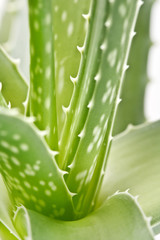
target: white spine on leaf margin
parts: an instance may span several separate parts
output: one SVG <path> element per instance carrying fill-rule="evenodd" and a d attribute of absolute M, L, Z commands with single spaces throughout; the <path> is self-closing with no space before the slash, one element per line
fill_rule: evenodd
<path fill-rule="evenodd" d="M 90 13 L 86 14 L 82 14 L 82 16 L 85 20 L 89 21 L 90 17 Z"/>
<path fill-rule="evenodd" d="M 77 47 L 78 51 L 82 54 L 83 53 L 85 48 L 84 45 L 82 47 L 78 46 Z"/>
<path fill-rule="evenodd" d="M 2 82 L 0 82 L 0 91 L 2 91 Z"/>
<path fill-rule="evenodd" d="M 62 104 L 62 109 L 65 114 L 67 114 L 69 112 L 70 108 L 70 106 L 68 107 L 64 107 Z"/>
<path fill-rule="evenodd" d="M 74 78 L 75 77 L 70 76 L 70 79 L 73 84 L 77 83 L 78 79 L 78 76 Z"/>

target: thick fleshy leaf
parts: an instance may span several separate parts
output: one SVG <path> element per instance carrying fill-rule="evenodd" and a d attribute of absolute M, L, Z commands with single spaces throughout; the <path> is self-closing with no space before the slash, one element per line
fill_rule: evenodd
<path fill-rule="evenodd" d="M 62 106 L 67 107 L 69 103 L 73 89 L 73 84 L 71 81 L 70 76 L 75 77 L 77 76 L 79 64 L 80 62 L 81 56 L 77 49 L 77 46 L 82 46 L 84 42 L 85 35 L 87 26 L 86 25 L 86 21 L 82 15 L 83 14 L 88 14 L 91 0 L 83 0 L 79 1 L 73 0 L 52 0 L 53 4 L 53 14 L 54 24 L 53 22 L 54 30 L 54 43 L 55 57 L 56 89 L 58 124 L 59 137 L 61 135 L 62 127 L 63 129 L 65 115 L 63 111 Z"/>
<path fill-rule="evenodd" d="M 19 72 L 18 67 L 18 62 L 10 58 L 2 47 L 0 47 L 0 81 L 2 84 L 2 93 L 4 96 L 8 104 L 9 101 L 11 103 L 11 107 L 15 107 L 19 109 L 22 112 L 24 112 L 24 107 L 22 103 L 26 100 L 27 96 L 28 87 L 26 83 L 23 78 Z"/>
<path fill-rule="evenodd" d="M 5 240 L 15 240 L 19 239 L 19 237 L 15 229 L 11 220 L 12 215 L 13 217 L 13 211 L 12 213 L 13 207 L 9 198 L 6 188 L 2 179 L 1 174 L 0 175 L 0 239 Z M 0 91 L 0 107 L 7 108 L 7 104 L 2 94 L 1 89 Z M 2 134 L 3 136 L 3 133 Z"/>
<path fill-rule="evenodd" d="M 57 125 L 56 100 L 55 77 L 54 60 L 53 37 L 53 24 L 52 17 L 53 19 L 52 8 L 52 0 L 45 1 L 39 0 L 34 0 L 36 1 L 28 0 L 29 10 L 30 34 L 30 92 L 29 97 L 30 111 L 30 115 L 36 117 L 35 125 L 41 130 L 48 130 L 46 135 L 46 139 L 51 149 L 57 151 L 58 149 L 58 138 Z"/>
<path fill-rule="evenodd" d="M 151 41 L 149 36 L 150 26 L 150 15 L 152 7 L 154 0 L 144 0 L 144 4 L 140 10 L 136 25 L 135 32 L 135 36 L 132 44 L 128 62 L 129 68 L 125 75 L 124 82 L 122 88 L 122 92 L 121 96 L 122 100 L 118 108 L 116 119 L 114 127 L 114 134 L 124 131 L 129 124 L 138 124 L 143 123 L 145 119 L 144 114 L 144 98 L 145 88 L 147 84 L 148 80 L 147 71 L 147 64 L 149 49 L 151 45 Z"/>
<path fill-rule="evenodd" d="M 10 194 L 17 205 L 22 204 L 28 208 L 39 212 L 45 215 L 59 217 L 57 218 L 69 219 L 73 217 L 72 196 L 65 184 L 62 173 L 57 166 L 54 157 L 55 152 L 50 154 L 44 139 L 40 136 L 41 132 L 36 129 L 33 124 L 27 122 L 27 119 L 17 115 L 13 111 L 0 112 L 0 166 L 1 172 Z"/>
<path fill-rule="evenodd" d="M 123 191 L 129 188 L 131 193 L 134 195 L 139 195 L 139 202 L 147 216 L 152 216 L 152 224 L 160 221 L 160 186 L 159 188 L 160 177 L 160 121 L 153 123 L 149 124 L 145 124 L 137 127 L 129 127 L 124 133 L 119 135 L 113 142 L 107 168 L 105 175 L 104 181 L 102 186 L 99 198 L 99 202 L 103 201 L 108 196 L 118 190 Z"/>
<path fill-rule="evenodd" d="M 48 218 L 32 211 L 20 208 L 16 214 L 15 219 L 15 225 L 18 230 L 23 237 L 23 231 L 21 230 L 22 222 L 29 234 L 28 235 L 32 234 L 32 240 L 43 240 L 47 239 L 66 240 L 76 239 L 79 240 L 118 240 L 149 240 L 153 239 L 151 228 L 148 219 L 144 216 L 137 203 L 133 197 L 127 193 L 121 193 L 111 197 L 105 201 L 104 205 L 86 217 L 77 221 L 69 222 L 60 221 Z"/>
<path fill-rule="evenodd" d="M 123 4 L 119 1 L 110 1 L 100 0 L 93 2 L 90 15 L 90 24 L 88 34 L 83 48 L 79 49 L 83 57 L 73 95 L 68 111 L 64 127 L 63 137 L 60 143 L 60 153 L 59 158 L 62 168 L 71 170 L 66 181 L 70 190 L 77 193 L 74 199 L 76 210 L 80 212 L 80 216 L 85 215 L 94 202 L 94 198 L 99 188 L 106 164 L 109 147 L 110 148 L 112 127 L 116 110 L 119 102 L 119 95 L 124 73 L 126 69 L 126 65 L 136 19 L 141 4 L 140 0 L 129 2 L 125 0 Z"/>
<path fill-rule="evenodd" d="M 1 174 L 0 177 L 0 239 L 5 240 L 11 239 L 9 240 L 15 239 L 19 239 L 18 233 L 16 231 L 13 224 L 11 218 L 12 220 L 13 214 L 13 207 L 8 195 L 6 188 L 2 179 Z"/>

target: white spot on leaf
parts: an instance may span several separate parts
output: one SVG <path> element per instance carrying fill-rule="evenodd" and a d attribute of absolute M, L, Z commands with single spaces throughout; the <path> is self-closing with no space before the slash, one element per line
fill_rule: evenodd
<path fill-rule="evenodd" d="M 113 67 L 115 64 L 117 56 L 117 49 L 115 49 L 109 53 L 107 59 L 111 67 Z"/>
<path fill-rule="evenodd" d="M 29 146 L 25 143 L 21 143 L 23 144 L 20 144 L 20 149 L 23 151 L 28 151 L 29 150 Z"/>
<path fill-rule="evenodd" d="M 69 37 L 72 35 L 74 27 L 73 22 L 70 22 L 67 29 L 67 33 Z"/>
<path fill-rule="evenodd" d="M 126 14 L 126 8 L 124 4 L 120 4 L 119 8 L 118 9 L 119 12 L 122 17 L 124 17 Z"/>

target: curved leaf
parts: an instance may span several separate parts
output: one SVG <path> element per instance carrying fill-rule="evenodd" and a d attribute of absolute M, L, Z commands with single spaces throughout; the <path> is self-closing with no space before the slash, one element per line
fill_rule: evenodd
<path fill-rule="evenodd" d="M 52 157 L 44 141 L 36 128 L 32 124 L 27 122 L 27 119 L 17 115 L 17 117 L 13 111 L 6 111 L 4 112 L 0 112 L 0 170 L 7 186 L 9 192 L 12 196 L 16 204 L 22 204 L 28 208 L 39 212 L 48 216 L 53 216 L 65 219 L 72 219 L 73 215 L 72 196 L 65 184 L 62 173 L 57 166 L 54 157 L 55 153 L 54 151 Z"/>
<path fill-rule="evenodd" d="M 75 221 L 71 222 L 67 222 L 50 219 L 35 212 L 30 210 L 25 210 L 24 208 L 20 208 L 15 217 L 15 225 L 20 232 L 23 237 L 23 232 L 21 229 L 21 222 L 27 231 L 28 228 L 28 236 L 32 235 L 32 240 L 44 240 L 48 239 L 65 240 L 69 240 L 73 239 L 80 240 L 118 240 L 153 240 L 153 237 L 149 223 L 141 211 L 135 200 L 132 196 L 127 193 L 121 193 L 111 197 L 105 201 L 104 205 L 88 216 L 82 219 Z"/>
<path fill-rule="evenodd" d="M 1 174 L 0 177 L 0 239 L 5 240 L 20 239 L 17 232 L 16 231 L 13 224 L 11 218 L 12 220 L 13 214 L 13 207 L 8 195 L 6 188 L 2 179 Z"/>
<path fill-rule="evenodd" d="M 139 195 L 139 202 L 143 209 L 146 214 L 153 217 L 152 222 L 153 223 L 160 221 L 160 189 L 159 185 L 160 179 L 160 137 L 160 120 L 154 123 L 141 125 L 137 127 L 129 127 L 124 133 L 119 135 L 113 142 L 107 168 L 105 175 L 104 181 L 100 192 L 99 201 L 105 200 L 106 196 L 108 196 L 118 190 L 123 191 L 129 188 L 131 193 L 134 195 Z"/>
<path fill-rule="evenodd" d="M 22 103 L 26 100 L 27 96 L 28 87 L 26 83 L 21 75 L 18 70 L 18 63 L 10 58 L 1 46 L 0 49 L 0 81 L 2 84 L 2 93 L 7 102 L 10 102 L 12 107 L 16 107 L 17 108 L 22 112 L 24 112 L 24 107 Z"/>

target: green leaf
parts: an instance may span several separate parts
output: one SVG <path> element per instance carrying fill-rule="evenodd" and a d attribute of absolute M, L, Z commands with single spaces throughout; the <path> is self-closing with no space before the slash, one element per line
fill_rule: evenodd
<path fill-rule="evenodd" d="M 93 1 L 91 16 L 91 23 L 87 40 L 84 49 L 84 61 L 81 66 L 75 91 L 69 109 L 63 137 L 60 147 L 60 161 L 70 164 L 70 171 L 66 181 L 70 190 L 78 193 L 74 198 L 74 203 L 77 211 L 82 215 L 86 214 L 90 209 L 94 197 L 101 181 L 102 174 L 105 168 L 108 152 L 110 145 L 112 127 L 117 106 L 119 102 L 119 93 L 123 79 L 123 75 L 126 69 L 126 64 L 128 53 L 133 35 L 133 30 L 140 5 L 140 1 L 133 1 L 129 3 L 125 0 L 123 4 L 119 1 L 110 2 L 101 0 L 99 1 Z M 69 153 L 67 157 L 63 158 L 63 153 L 61 157 L 61 152 Z M 96 34 L 99 28 L 102 32 Z M 65 170 L 67 166 L 62 165 Z M 96 51 L 94 46 L 97 46 Z"/>
<path fill-rule="evenodd" d="M 144 114 L 144 100 L 145 88 L 147 84 L 148 80 L 147 71 L 147 64 L 149 49 L 151 45 L 151 41 L 149 36 L 150 26 L 150 15 L 152 7 L 154 0 L 144 0 L 144 4 L 140 10 L 139 15 L 136 26 L 135 31 L 136 36 L 134 37 L 129 57 L 128 63 L 130 67 L 127 71 L 125 75 L 121 96 L 122 100 L 118 108 L 116 119 L 114 127 L 114 135 L 125 130 L 128 124 L 132 124 L 136 125 L 144 122 L 145 119 Z"/>
<path fill-rule="evenodd" d="M 160 141 L 160 121 L 148 124 L 141 125 L 137 127 L 130 127 L 123 133 L 116 137 L 113 143 L 111 150 L 103 184 L 101 190 L 98 202 L 98 204 L 108 196 L 118 190 L 123 191 L 129 188 L 131 193 L 134 195 L 139 195 L 139 202 L 147 216 L 152 216 L 152 224 L 160 221 L 160 189 L 159 185 L 160 179 L 160 149 L 159 145 Z"/>
<path fill-rule="evenodd" d="M 20 232 L 23 237 L 23 232 L 21 229 L 21 222 L 28 230 L 28 236 L 32 235 L 32 240 L 44 240 L 49 239 L 64 240 L 62 239 L 69 240 L 73 239 L 82 240 L 118 240 L 153 240 L 153 236 L 149 224 L 148 220 L 143 214 L 133 197 L 127 193 L 121 193 L 111 197 L 105 201 L 104 205 L 86 217 L 82 219 L 75 221 L 69 222 L 59 221 L 54 219 L 50 219 L 35 212 L 30 210 L 25 210 L 24 208 L 20 208 L 15 217 L 15 225 Z"/>
<path fill-rule="evenodd" d="M 7 104 L 2 94 L 1 89 L 2 86 L 0 84 L 0 107 L 4 107 L 7 108 Z"/>
<path fill-rule="evenodd" d="M 29 0 L 29 9 L 30 31 L 30 54 L 31 58 L 30 71 L 30 93 L 29 97 L 30 111 L 30 115 L 36 117 L 35 125 L 41 130 L 48 130 L 48 133 L 46 135 L 46 139 L 49 145 L 52 150 L 58 150 L 58 138 L 57 125 L 56 102 L 55 77 L 54 62 L 53 36 L 52 15 L 52 1 L 50 0 L 46 1 L 36 0 L 35 1 Z"/>
<path fill-rule="evenodd" d="M 48 216 L 53 217 L 53 216 L 64 219 L 72 219 L 73 217 L 72 195 L 66 186 L 63 177 L 63 172 L 59 170 L 54 157 L 56 153 L 51 151 L 51 154 L 43 138 L 39 135 L 43 134 L 37 130 L 33 124 L 27 122 L 31 118 L 25 118 L 21 116 L 15 115 L 15 112 L 11 111 L 0 112 L 0 169 L 6 185 L 10 194 L 17 205 L 22 204 L 27 207 Z"/>
<path fill-rule="evenodd" d="M 106 29 L 104 25 L 106 20 L 107 16 L 106 16 L 107 2 L 101 2 L 97 3 L 94 0 L 91 6 L 91 9 L 86 17 L 88 21 L 89 26 L 85 43 L 82 48 L 78 47 L 82 57 L 80 68 L 78 75 L 73 81 L 75 86 L 73 94 L 70 105 L 66 113 L 66 119 L 64 127 L 60 144 L 60 148 L 59 163 L 62 168 L 66 169 L 73 159 L 75 153 L 80 139 L 78 135 L 82 129 L 88 113 L 90 108 L 87 108 L 88 103 L 95 87 L 95 83 L 94 78 L 97 72 L 97 68 L 100 58 L 102 52 L 100 46 L 103 41 L 104 37 L 104 32 Z M 98 46 L 97 50 L 93 52 L 94 46 Z M 87 94 L 82 94 L 86 88 L 87 87 Z M 79 105 L 79 111 L 77 111 L 76 107 L 78 108 Z M 67 133 L 70 132 L 70 134 Z"/>
<path fill-rule="evenodd" d="M 7 228 L 8 227 L 5 227 L 0 221 L 0 239 L 3 240 L 19 240 L 17 239 L 21 240 L 21 239 L 14 236 Z"/>
<path fill-rule="evenodd" d="M 8 104 L 9 101 L 11 103 L 11 107 L 15 107 L 19 109 L 22 112 L 24 112 L 24 107 L 22 103 L 26 101 L 27 95 L 28 87 L 26 83 L 23 78 L 19 72 L 18 67 L 18 62 L 10 58 L 2 47 L 0 47 L 0 81 L 2 84 L 2 93 Z"/>
<path fill-rule="evenodd" d="M 9 198 L 6 188 L 2 179 L 1 174 L 0 177 L 0 213 L 0 239 L 5 240 L 19 239 L 18 233 L 16 231 L 13 224 L 11 219 L 13 216 L 13 206 Z"/>
<path fill-rule="evenodd" d="M 86 20 L 82 16 L 82 14 L 86 14 L 88 13 L 91 0 L 83 0 L 79 1 L 69 0 L 52 0 L 53 4 L 53 15 L 54 37 L 55 63 L 56 90 L 57 107 L 58 127 L 59 136 L 60 136 L 64 123 L 65 115 L 63 111 L 62 106 L 67 107 L 69 103 L 73 89 L 73 84 L 71 81 L 70 76 L 75 77 L 77 76 L 78 69 L 80 62 L 81 56 L 77 49 L 77 45 L 82 46 L 83 45 L 86 31 Z"/>

